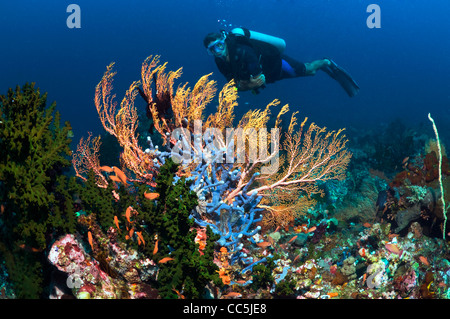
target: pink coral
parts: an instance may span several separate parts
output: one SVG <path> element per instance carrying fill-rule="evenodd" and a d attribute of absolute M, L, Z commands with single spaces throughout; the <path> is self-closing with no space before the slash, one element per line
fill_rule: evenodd
<path fill-rule="evenodd" d="M 51 263 L 57 267 L 61 271 L 67 272 L 67 268 L 73 263 L 80 265 L 85 262 L 85 255 L 84 250 L 79 242 L 75 238 L 74 236 L 69 234 L 70 235 L 66 235 L 52 245 L 48 258 Z"/>
<path fill-rule="evenodd" d="M 69 274 L 67 282 L 69 288 L 74 289 L 73 292 L 76 294 L 82 291 L 88 292 L 92 298 L 97 290 L 98 292 L 97 297 L 115 298 L 113 279 L 101 270 L 97 261 L 91 259 L 86 253 L 83 247 L 74 236 L 69 234 L 63 237 L 52 245 L 48 258 L 51 263 L 56 266 L 59 270 Z"/>
<path fill-rule="evenodd" d="M 48 259 L 54 265 L 61 271 L 68 274 L 67 287 L 71 289 L 73 294 L 80 298 L 156 298 L 158 294 L 156 290 L 147 285 L 140 283 L 143 279 L 156 278 L 158 267 L 150 260 L 139 260 L 136 251 L 123 249 L 114 239 L 113 232 L 109 232 L 110 238 L 108 249 L 115 256 L 109 264 L 109 267 L 120 275 L 119 278 L 112 277 L 106 272 L 101 269 L 99 262 L 86 253 L 81 243 L 76 239 L 74 235 L 66 235 L 54 243 L 51 248 Z M 135 268 L 138 263 L 140 271 Z"/>

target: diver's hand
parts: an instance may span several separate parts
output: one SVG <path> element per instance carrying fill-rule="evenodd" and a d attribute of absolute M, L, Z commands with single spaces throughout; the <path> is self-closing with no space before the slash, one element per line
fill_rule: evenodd
<path fill-rule="evenodd" d="M 265 85 L 265 76 L 262 72 L 261 74 L 255 77 L 251 76 L 250 77 L 250 81 L 249 85 L 251 89 L 259 88 L 260 87 L 264 85 Z"/>
<path fill-rule="evenodd" d="M 240 80 L 238 84 L 238 89 L 242 91 L 253 90 L 261 87 L 265 85 L 265 78 L 264 74 L 261 73 L 261 74 L 255 77 L 251 76 L 249 81 L 245 80 Z"/>

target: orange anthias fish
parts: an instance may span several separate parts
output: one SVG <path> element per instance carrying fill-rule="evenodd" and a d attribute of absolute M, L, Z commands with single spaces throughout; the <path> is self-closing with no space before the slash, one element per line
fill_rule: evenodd
<path fill-rule="evenodd" d="M 298 236 L 297 235 L 293 237 L 287 242 L 290 243 L 295 240 Z"/>
<path fill-rule="evenodd" d="M 270 242 L 260 242 L 256 244 L 257 246 L 263 248 L 268 248 L 266 247 L 271 246 L 271 243 Z"/>
<path fill-rule="evenodd" d="M 428 260 L 425 256 L 419 256 L 419 259 L 424 265 L 429 266 L 430 264 Z"/>
<path fill-rule="evenodd" d="M 94 250 L 93 243 L 93 237 L 91 232 L 89 230 L 88 233 L 88 241 L 92 249 L 93 250 Z"/>
<path fill-rule="evenodd" d="M 385 247 L 389 252 L 399 255 L 401 255 L 403 251 L 399 249 L 397 245 L 388 243 L 386 245 L 385 243 Z"/>
<path fill-rule="evenodd" d="M 99 169 L 108 173 L 109 173 L 113 172 L 113 168 L 112 168 L 108 166 L 100 166 Z"/>
<path fill-rule="evenodd" d="M 27 246 L 24 244 L 19 245 L 20 248 L 25 250 L 29 252 L 40 252 L 43 250 L 41 249 L 40 249 L 32 247 Z"/>
<path fill-rule="evenodd" d="M 114 223 L 119 231 L 120 231 L 119 225 L 119 221 L 117 216 L 114 216 Z"/>
<path fill-rule="evenodd" d="M 155 243 L 155 246 L 153 251 L 153 255 L 155 255 L 158 251 L 158 244 L 159 240 L 157 239 Z"/>
<path fill-rule="evenodd" d="M 315 232 L 314 231 L 318 228 L 315 226 L 312 227 L 307 230 L 307 233 Z"/>
<path fill-rule="evenodd" d="M 118 168 L 115 166 L 113 166 L 113 170 L 117 177 L 120 179 L 122 183 L 127 184 L 127 178 L 123 171 Z"/>
<path fill-rule="evenodd" d="M 171 261 L 175 259 L 170 257 L 169 257 L 165 257 L 158 262 L 158 263 L 163 264 L 169 261 Z"/>
<path fill-rule="evenodd" d="M 158 198 L 161 195 L 158 193 L 148 193 L 144 192 L 144 197 L 150 200 L 154 200 Z"/>
<path fill-rule="evenodd" d="M 242 297 L 242 294 L 235 292 L 231 292 L 225 295 L 223 295 L 223 297 L 228 298 L 238 298 Z"/>
<path fill-rule="evenodd" d="M 185 299 L 185 296 L 180 293 L 179 291 L 174 288 L 172 290 L 178 295 L 179 299 Z"/>
<path fill-rule="evenodd" d="M 129 232 L 129 236 L 131 239 L 134 233 L 134 228 L 131 228 Z"/>
<path fill-rule="evenodd" d="M 137 215 L 137 211 L 131 206 L 130 206 L 126 209 L 125 216 L 126 218 L 129 223 L 133 223 L 130 218 L 132 213 L 136 213 Z"/>
<path fill-rule="evenodd" d="M 141 242 L 142 240 L 142 242 L 145 247 L 145 241 L 142 235 L 142 232 L 137 232 L 136 230 L 136 233 L 138 237 L 138 240 L 139 238 Z M 139 240 L 138 243 L 139 245 Z"/>

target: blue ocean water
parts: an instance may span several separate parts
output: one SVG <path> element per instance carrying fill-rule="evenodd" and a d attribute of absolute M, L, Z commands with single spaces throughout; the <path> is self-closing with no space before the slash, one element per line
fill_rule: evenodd
<path fill-rule="evenodd" d="M 284 38 L 287 44 L 286 54 L 305 62 L 329 56 L 350 72 L 361 87 L 359 95 L 350 99 L 339 86 L 322 71 L 313 77 L 284 80 L 267 86 L 259 95 L 240 93 L 240 109 L 243 113 L 249 108 L 260 108 L 277 98 L 321 126 L 333 128 L 350 127 L 371 128 L 400 118 L 409 126 L 427 125 L 432 135 L 431 123 L 427 119 L 428 111 L 432 114 L 443 138 L 448 140 L 447 128 L 450 122 L 450 22 L 448 18 L 450 2 L 442 0 L 430 2 L 422 0 L 317 0 L 313 1 L 287 0 L 222 0 L 106 1 L 102 0 L 40 1 L 0 1 L 0 93 L 5 94 L 8 88 L 34 81 L 42 92 L 48 92 L 49 102 L 56 101 L 64 120 L 70 120 L 75 134 L 74 144 L 89 131 L 95 134 L 103 133 L 93 102 L 95 87 L 109 63 L 115 61 L 117 73 L 115 85 L 118 102 L 132 80 L 139 80 L 141 63 L 148 55 L 160 54 L 162 61 L 169 61 L 168 68 L 173 70 L 183 66 L 182 82 L 195 83 L 202 75 L 212 72 L 221 87 L 226 81 L 217 69 L 212 58 L 206 54 L 202 41 L 207 33 L 239 26 Z M 66 10 L 71 3 L 79 5 L 81 12 L 81 28 L 68 28 L 66 22 L 69 14 Z M 381 28 L 368 28 L 366 21 L 370 14 L 366 9 L 372 3 L 380 7 Z"/>

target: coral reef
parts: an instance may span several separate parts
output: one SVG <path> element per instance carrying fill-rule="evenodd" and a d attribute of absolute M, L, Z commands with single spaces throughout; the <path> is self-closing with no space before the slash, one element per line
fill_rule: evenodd
<path fill-rule="evenodd" d="M 72 157 L 75 178 L 66 178 L 66 171 L 70 126 L 59 127 L 59 115 L 45 105 L 45 97 L 28 85 L 1 98 L 1 142 L 11 150 L 4 154 L 0 163 L 1 200 L 0 227 L 0 278 L 7 282 L 0 285 L 0 298 L 33 298 L 44 296 L 52 298 L 107 299 L 115 298 L 188 299 L 212 298 L 219 299 L 253 298 L 324 299 L 342 298 L 365 299 L 429 299 L 450 297 L 450 256 L 443 226 L 445 211 L 441 205 L 442 191 L 449 188 L 449 169 L 444 147 L 395 122 L 376 137 L 373 145 L 364 143 L 372 137 L 366 132 L 353 140 L 351 157 L 343 130 L 329 131 L 305 120 L 297 124 L 297 112 L 293 112 L 285 125 L 283 116 L 290 111 L 286 104 L 271 116 L 280 103 L 276 99 L 263 109 L 250 110 L 239 119 L 234 118 L 238 97 L 231 81 L 217 93 L 216 83 L 206 74 L 191 88 L 186 84 L 174 87 L 183 69 L 165 72 L 167 64 L 159 64 L 159 56 L 150 56 L 142 63 L 141 80 L 132 83 L 120 104 L 116 104 L 112 84 L 116 74 L 111 63 L 96 88 L 95 103 L 102 125 L 109 136 L 118 141 L 102 149 L 104 138 L 89 136 L 80 140 Z M 143 97 L 147 119 L 142 126 L 135 104 L 138 93 Z M 36 129 L 37 135 L 19 133 L 11 122 L 24 123 L 20 131 Z M 26 107 L 32 113 L 23 117 L 12 112 Z M 215 112 L 206 115 L 207 104 L 217 103 Z M 19 182 L 13 171 L 27 172 Z M 426 146 L 417 152 L 420 143 Z M 38 158 L 45 157 L 45 166 Z"/>

